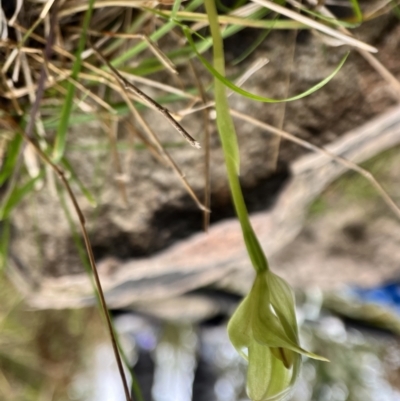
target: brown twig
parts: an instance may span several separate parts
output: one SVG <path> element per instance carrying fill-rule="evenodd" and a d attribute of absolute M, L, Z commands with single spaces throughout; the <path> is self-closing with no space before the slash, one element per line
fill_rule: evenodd
<path fill-rule="evenodd" d="M 98 49 L 92 46 L 94 51 L 101 61 L 105 63 L 110 70 L 114 73 L 116 77 L 125 89 L 132 92 L 143 100 L 149 105 L 154 108 L 164 116 L 167 120 L 183 137 L 186 140 L 195 148 L 201 148 L 200 144 L 174 119 L 168 109 L 164 107 L 143 92 L 133 84 L 125 79 L 118 70 L 111 65 L 103 56 Z"/>
<path fill-rule="evenodd" d="M 36 97 L 30 112 L 30 120 L 25 132 L 20 130 L 18 124 L 14 122 L 15 131 L 21 133 L 25 139 L 33 148 L 46 165 L 50 166 L 58 176 L 65 188 L 71 200 L 79 220 L 80 225 L 87 253 L 99 296 L 100 303 L 105 317 L 116 361 L 123 385 L 126 398 L 126 401 L 131 401 L 128 384 L 123 369 L 122 362 L 110 316 L 108 310 L 100 280 L 90 240 L 86 228 L 84 216 L 80 208 L 76 198 L 62 170 L 54 163 L 50 159 L 39 147 L 33 138 L 33 129 L 37 113 L 39 112 L 40 105 L 44 92 L 47 73 L 43 64 L 41 71 Z M 44 57 L 47 61 L 52 51 L 52 45 L 54 38 L 55 23 L 57 15 L 57 9 L 58 1 L 56 0 L 51 13 L 52 14 L 49 35 L 44 54 Z"/>
<path fill-rule="evenodd" d="M 129 97 L 121 82 L 120 84 L 122 90 L 121 94 L 128 107 L 136 121 L 140 124 L 147 134 L 152 140 L 159 153 L 178 176 L 185 188 L 196 204 L 200 210 L 206 210 L 205 206 L 201 203 L 193 189 L 191 187 L 185 176 L 169 153 L 165 150 L 156 134 L 153 131 L 141 115 L 136 109 L 133 103 Z"/>
<path fill-rule="evenodd" d="M 107 326 L 112 344 L 113 349 L 119 372 L 122 380 L 126 398 L 127 401 L 132 401 L 127 382 L 123 369 L 122 362 L 117 343 L 114 331 L 109 314 L 98 272 L 91 244 L 86 228 L 86 224 L 84 216 L 80 208 L 76 198 L 67 180 L 63 171 L 55 164 L 49 158 L 40 148 L 33 139 L 24 132 L 20 130 L 18 124 L 14 123 L 15 130 L 21 134 L 30 144 L 35 150 L 41 159 L 54 170 L 65 188 L 74 207 L 74 209 L 78 217 L 85 245 L 91 268 L 95 281 L 96 286 L 99 296 L 100 304 L 106 319 Z"/>
<path fill-rule="evenodd" d="M 203 225 L 204 231 L 208 232 L 210 221 L 210 203 L 211 205 L 210 180 L 210 125 L 209 112 L 207 109 L 203 109 L 204 131 L 204 175 L 205 179 L 204 186 L 204 195 L 203 202 L 206 209 L 203 212 Z M 200 78 L 193 61 L 189 59 L 189 64 L 192 72 L 195 79 L 196 85 L 200 94 L 203 104 L 207 104 L 207 96 Z"/>
<path fill-rule="evenodd" d="M 200 210 L 204 211 L 208 210 L 201 202 L 187 180 L 185 176 L 168 152 L 165 150 L 157 136 L 151 129 L 141 115 L 136 109 L 128 95 L 129 85 L 127 88 L 127 84 L 130 85 L 124 78 L 120 79 L 121 74 L 110 65 L 98 51 L 96 51 L 97 53 L 106 64 L 110 66 L 112 72 L 117 74 L 116 80 L 121 89 L 121 95 L 135 119 L 143 128 L 149 137 L 151 138 L 159 153 L 177 174 L 179 178 L 182 182 L 185 188 Z M 180 125 L 175 121 L 171 115 L 171 119 L 178 125 Z M 152 102 L 156 103 L 151 99 Z"/>

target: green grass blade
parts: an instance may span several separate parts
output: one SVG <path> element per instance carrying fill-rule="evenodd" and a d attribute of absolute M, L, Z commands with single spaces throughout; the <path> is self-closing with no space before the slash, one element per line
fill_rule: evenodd
<path fill-rule="evenodd" d="M 399 19 L 400 19 L 400 8 L 398 4 L 397 5 L 395 0 L 391 0 L 392 10 L 393 14 Z"/>
<path fill-rule="evenodd" d="M 177 12 L 178 12 L 181 5 L 181 0 L 175 0 L 174 4 L 173 5 L 171 16 L 171 18 L 173 21 L 176 17 Z"/>
<path fill-rule="evenodd" d="M 322 14 L 311 10 L 303 6 L 299 5 L 299 9 L 306 14 L 307 14 L 319 19 L 335 26 L 347 28 L 355 28 L 359 26 L 361 21 L 360 22 L 358 19 L 356 23 L 352 22 L 343 21 L 336 18 L 333 18 Z M 357 0 L 350 0 L 353 2 L 357 2 Z M 361 17 L 362 19 L 362 15 L 361 13 Z"/>
<path fill-rule="evenodd" d="M 62 188 L 57 187 L 57 193 L 63 210 L 71 230 L 73 241 L 76 247 L 83 266 L 91 282 L 99 309 L 100 307 L 99 295 L 94 281 L 92 272 L 86 250 L 82 238 L 79 236 L 77 227 L 69 211 Z M 139 384 L 133 370 L 130 366 L 128 359 L 120 343 L 119 337 L 116 334 L 116 340 L 122 359 L 126 366 L 131 377 L 132 383 L 131 387 L 136 397 L 136 401 L 144 401 Z M 113 331 L 117 334 L 114 325 L 112 316 L 110 314 L 110 318 L 113 326 Z"/>
<path fill-rule="evenodd" d="M 148 47 L 148 43 L 144 41 L 128 50 L 124 53 L 110 62 L 115 67 L 117 67 L 131 59 L 137 55 Z M 164 24 L 157 30 L 152 34 L 151 34 L 149 39 L 156 42 L 164 36 L 173 29 L 176 25 L 175 21 L 171 21 Z M 194 0 L 188 4 L 185 9 L 187 11 L 192 11 L 198 7 L 202 4 L 203 0 Z"/>
<path fill-rule="evenodd" d="M 55 162 L 60 161 L 64 153 L 66 144 L 66 136 L 73 104 L 73 100 L 75 92 L 75 87 L 73 83 L 69 82 L 66 97 L 63 106 L 56 136 L 53 157 Z M 89 27 L 95 0 L 89 0 L 88 8 L 85 14 L 80 38 L 77 51 L 75 55 L 75 61 L 73 65 L 71 77 L 73 80 L 77 80 L 81 67 L 82 62 L 81 55 L 84 49 L 86 41 L 86 33 Z"/>
<path fill-rule="evenodd" d="M 4 184 L 4 183 L 10 176 L 14 170 L 15 165 L 17 161 L 23 139 L 21 135 L 15 135 L 13 139 L 8 143 L 7 148 L 7 154 L 4 163 L 0 172 L 0 186 Z"/>
<path fill-rule="evenodd" d="M 260 9 L 244 19 L 244 18 L 240 20 L 247 21 L 251 21 L 255 24 L 254 27 L 263 28 L 278 27 L 281 29 L 295 29 L 306 26 L 300 25 L 296 21 L 280 20 L 276 21 L 270 20 L 262 20 L 260 19 L 271 12 L 267 9 Z M 140 63 L 138 67 L 132 68 L 127 67 L 122 69 L 136 75 L 147 75 L 164 69 L 164 66 L 155 58 L 149 58 Z M 186 64 L 189 59 L 196 56 L 196 54 L 190 45 L 186 45 L 185 47 L 171 51 L 166 54 L 169 59 L 174 62 L 175 65 Z M 238 24 L 231 24 L 222 30 L 222 37 L 225 39 L 237 33 L 246 28 L 246 26 Z M 211 37 L 204 38 L 204 37 L 197 33 L 196 35 L 201 38 L 201 41 L 197 42 L 197 51 L 202 54 L 212 46 L 212 41 Z M 170 19 L 170 13 L 153 9 L 146 8 L 147 11 L 166 19 Z M 178 20 L 173 21 L 174 26 L 179 26 L 183 29 L 188 27 Z M 200 14 L 205 17 L 198 20 L 200 21 L 205 21 L 206 14 Z M 193 21 L 197 21 L 194 17 Z M 200 13 L 192 13 L 196 14 Z"/>
<path fill-rule="evenodd" d="M 348 52 L 342 59 L 339 64 L 333 72 L 327 77 L 317 84 L 305 91 L 295 96 L 284 99 L 276 99 L 260 96 L 247 91 L 237 86 L 227 79 L 203 57 L 201 55 L 198 51 L 191 35 L 187 28 L 183 28 L 185 35 L 196 54 L 199 59 L 202 63 L 208 70 L 211 74 L 226 86 L 235 92 L 247 98 L 261 102 L 268 103 L 276 103 L 292 101 L 300 99 L 309 95 L 313 93 L 328 83 L 338 72 L 344 64 L 349 54 Z"/>
<path fill-rule="evenodd" d="M 37 176 L 28 180 L 26 183 L 19 187 L 14 187 L 10 194 L 10 195 L 0 207 L 0 221 L 6 219 L 10 214 L 12 210 L 26 195 L 33 191 L 35 183 L 39 180 L 43 178 L 43 171 Z"/>
<path fill-rule="evenodd" d="M 0 274 L 3 272 L 7 262 L 10 237 L 10 235 L 11 225 L 9 219 L 5 219 L 0 227 L 0 234 L 1 232 L 0 241 Z"/>
<path fill-rule="evenodd" d="M 223 83 L 215 76 L 215 94 L 217 117 L 217 124 L 220 137 L 225 158 L 225 162 L 232 196 L 236 212 L 240 222 L 244 239 L 249 256 L 256 271 L 261 272 L 268 269 L 268 264 L 265 256 L 251 225 L 240 185 L 238 176 L 239 166 L 239 153 L 235 128 L 229 111 L 229 107 L 226 94 L 226 89 Z M 210 27 L 213 40 L 213 52 L 215 69 L 221 77 L 225 72 L 225 65 L 223 43 L 217 16 L 214 0 L 205 0 L 205 5 L 209 20 Z"/>
<path fill-rule="evenodd" d="M 357 23 L 361 23 L 363 20 L 363 15 L 361 10 L 359 4 L 358 0 L 351 0 L 352 7 L 356 18 Z"/>

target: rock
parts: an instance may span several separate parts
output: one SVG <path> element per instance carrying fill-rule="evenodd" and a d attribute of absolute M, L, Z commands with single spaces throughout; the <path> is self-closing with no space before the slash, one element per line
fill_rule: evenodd
<path fill-rule="evenodd" d="M 162 301 L 198 288 L 212 285 L 237 293 L 246 293 L 252 283 L 252 271 L 244 245 L 238 220 L 228 219 L 211 227 L 208 233 L 200 233 L 150 257 L 125 261 L 109 257 L 97 263 L 108 305 L 112 308 L 119 308 L 136 303 Z M 295 286 L 318 285 L 323 284 L 323 288 L 333 288 L 348 278 L 349 266 L 342 258 L 327 263 L 323 254 L 326 250 L 323 241 L 324 235 L 320 236 L 321 254 L 317 250 L 318 242 L 300 240 L 295 247 L 292 243 L 285 248 L 301 230 L 309 204 L 324 188 L 344 171 L 346 167 L 324 154 L 311 154 L 301 158 L 292 165 L 292 177 L 280 194 L 272 209 L 252 215 L 251 221 L 266 254 L 272 257 L 273 265 L 279 265 L 278 273 L 283 275 Z M 89 306 L 95 303 L 91 282 L 85 273 L 55 277 L 42 277 L 36 283 L 23 272 L 16 254 L 11 253 L 12 271 L 18 282 L 18 286 L 24 290 L 29 304 L 37 308 L 60 308 Z M 346 134 L 326 148 L 331 153 L 356 162 L 361 162 L 386 149 L 391 148 L 400 142 L 400 107 L 396 107 L 357 129 Z M 323 220 L 315 224 L 316 234 L 325 226 L 335 229 L 346 218 L 340 210 L 339 217 L 332 216 L 330 224 Z M 351 273 L 361 284 L 368 275 L 366 269 L 374 270 L 374 263 L 360 265 L 361 273 Z M 383 277 L 375 272 L 372 281 Z M 330 266 L 319 270 L 315 264 Z M 398 221 L 389 220 L 390 227 Z M 392 265 L 389 270 L 393 272 L 397 265 Z M 282 249 L 280 256 L 274 256 Z M 303 254 L 309 255 L 308 260 Z"/>

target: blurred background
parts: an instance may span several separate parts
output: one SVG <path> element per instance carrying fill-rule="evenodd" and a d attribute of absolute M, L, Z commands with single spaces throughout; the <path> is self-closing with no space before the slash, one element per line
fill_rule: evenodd
<path fill-rule="evenodd" d="M 400 280 L 395 274 L 392 279 L 370 287 L 356 285 L 357 277 L 342 284 L 340 288 L 333 290 L 323 290 L 313 283 L 316 279 L 309 277 L 310 287 L 296 290 L 297 304 L 302 343 L 305 347 L 330 359 L 330 364 L 306 359 L 291 401 L 396 401 L 400 399 Z M 164 401 L 222 401 L 245 400 L 246 365 L 230 344 L 226 331 L 227 320 L 240 299 L 239 295 L 220 290 L 202 288 L 189 293 L 172 307 L 166 303 L 147 313 L 136 311 L 134 307 L 112 310 L 114 322 L 127 358 L 145 400 Z M 40 400 L 123 401 L 124 396 L 109 340 L 99 310 L 95 308 L 71 310 L 31 310 L 4 275 L 0 282 L 0 392 L 2 400 Z M 357 174 L 347 173 L 328 188 L 310 207 L 303 230 L 292 245 L 309 237 L 313 226 L 348 208 L 355 211 L 361 209 L 371 225 L 391 217 L 382 201 Z M 399 149 L 393 149 L 369 161 L 366 165 L 389 190 L 397 191 L 397 173 L 400 168 Z M 336 254 L 357 260 L 368 242 L 361 244 L 356 229 L 347 234 L 347 241 L 355 241 L 355 245 L 340 250 L 340 238 L 327 226 L 332 235 L 331 249 L 336 241 Z M 204 299 L 221 307 L 216 309 L 204 309 Z M 382 233 L 378 233 L 373 241 L 391 241 Z M 322 265 L 316 267 L 315 276 L 321 275 Z M 359 227 L 366 221 L 357 220 Z"/>

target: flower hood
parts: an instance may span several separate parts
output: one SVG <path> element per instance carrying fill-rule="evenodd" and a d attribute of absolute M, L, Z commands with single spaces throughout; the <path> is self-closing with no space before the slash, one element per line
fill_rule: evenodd
<path fill-rule="evenodd" d="M 249 397 L 255 401 L 263 400 L 276 401 L 285 399 L 289 394 L 299 374 L 301 363 L 301 354 L 316 359 L 327 360 L 301 348 L 299 342 L 298 329 L 295 312 L 295 305 L 293 293 L 289 285 L 282 279 L 267 269 L 266 271 L 257 273 L 253 286 L 250 292 L 241 303 L 232 317 L 228 325 L 228 332 L 231 342 L 240 354 L 248 361 L 247 390 Z"/>

